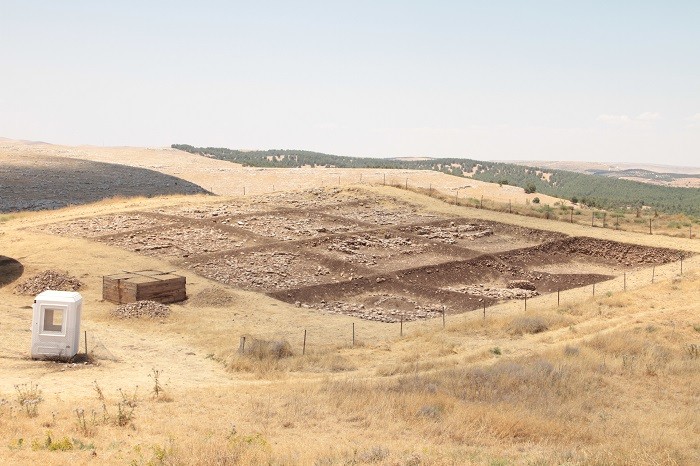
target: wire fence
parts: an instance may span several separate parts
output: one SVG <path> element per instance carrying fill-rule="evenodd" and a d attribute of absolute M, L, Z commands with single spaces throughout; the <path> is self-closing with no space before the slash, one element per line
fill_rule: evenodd
<path fill-rule="evenodd" d="M 397 170 L 390 174 L 359 169 L 344 169 L 348 173 L 342 173 L 329 169 L 328 172 L 314 173 L 315 183 L 321 187 L 337 187 L 361 184 L 372 186 L 389 186 L 421 193 L 461 206 L 515 214 L 536 218 L 599 228 L 640 233 L 697 239 L 700 231 L 700 224 L 693 224 L 692 220 L 679 221 L 673 217 L 660 216 L 658 212 L 647 208 L 636 210 L 632 219 L 620 213 L 593 209 L 585 210 L 567 200 L 559 199 L 553 202 L 560 204 L 554 207 L 546 203 L 540 203 L 537 193 L 523 199 L 521 187 L 505 185 L 498 189 L 513 190 L 495 198 L 485 196 L 477 186 L 471 186 L 467 183 L 484 183 L 470 178 L 455 178 L 455 183 L 446 183 L 442 180 L 430 180 L 434 177 L 443 176 L 438 172 L 428 171 L 419 179 L 410 177 L 416 172 Z M 251 183 L 240 187 L 240 194 L 244 195 L 267 194 L 289 190 L 299 189 L 300 185 L 291 178 L 287 181 L 280 181 L 276 183 Z"/>
<path fill-rule="evenodd" d="M 358 346 L 362 346 L 367 342 L 377 343 L 379 340 L 390 341 L 432 330 L 448 329 L 454 325 L 477 319 L 486 320 L 490 318 L 521 313 L 535 313 L 539 311 L 564 310 L 587 301 L 611 297 L 616 295 L 633 291 L 652 284 L 673 280 L 679 280 L 697 270 L 698 260 L 686 258 L 675 262 L 642 269 L 624 271 L 611 279 L 581 287 L 554 291 L 531 298 L 511 300 L 458 313 L 443 312 L 437 317 L 429 319 L 400 320 L 395 323 L 370 323 L 359 318 L 355 318 L 345 324 L 343 328 L 337 328 L 337 322 L 328 322 L 325 329 L 322 324 L 312 329 L 299 327 L 295 332 L 277 331 L 267 333 L 239 335 L 236 342 L 232 341 L 231 348 L 240 354 L 247 354 L 251 341 L 259 339 L 270 341 L 287 341 L 293 354 L 302 355 Z M 377 325 L 384 327 L 378 330 Z"/>

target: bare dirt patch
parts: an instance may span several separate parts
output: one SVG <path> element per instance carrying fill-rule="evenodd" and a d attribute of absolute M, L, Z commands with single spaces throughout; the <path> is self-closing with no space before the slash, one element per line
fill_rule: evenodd
<path fill-rule="evenodd" d="M 237 300 L 235 296 L 223 288 L 215 287 L 207 287 L 188 299 L 187 304 L 197 307 L 227 307 L 233 305 Z"/>

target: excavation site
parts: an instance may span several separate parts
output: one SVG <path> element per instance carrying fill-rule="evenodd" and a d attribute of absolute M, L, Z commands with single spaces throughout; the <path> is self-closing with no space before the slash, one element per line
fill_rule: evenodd
<path fill-rule="evenodd" d="M 262 293 L 302 308 L 384 322 L 410 321 L 466 312 L 510 300 L 519 300 L 602 282 L 636 269 L 678 261 L 681 251 L 643 246 L 529 228 L 491 221 L 437 213 L 387 195 L 370 194 L 358 188 L 326 188 L 190 206 L 179 206 L 106 215 L 41 226 L 43 232 L 69 237 L 82 237 L 148 256 L 158 257 L 220 283 Z"/>

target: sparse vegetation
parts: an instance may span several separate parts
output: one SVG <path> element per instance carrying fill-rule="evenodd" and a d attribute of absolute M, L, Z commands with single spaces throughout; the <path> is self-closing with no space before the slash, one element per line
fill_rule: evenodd
<path fill-rule="evenodd" d="M 697 307 L 700 291 L 696 258 L 688 258 L 681 278 L 676 264 L 657 267 L 653 286 L 650 269 L 629 271 L 626 293 L 620 279 L 601 282 L 594 300 L 589 289 L 563 291 L 559 308 L 553 294 L 532 298 L 525 312 L 521 301 L 489 306 L 486 313 L 448 314 L 444 329 L 440 318 L 406 323 L 400 338 L 398 325 L 356 320 L 285 303 L 257 293 L 236 291 L 224 284 L 216 285 L 236 298 L 222 306 L 215 302 L 176 304 L 172 319 L 156 324 L 107 318 L 112 305 L 99 302 L 100 276 L 115 265 L 135 270 L 161 263 L 151 258 L 86 241 L 58 238 L 61 247 L 36 260 L 72 263 L 70 273 L 84 281 L 89 303 L 84 313 L 96 365 L 33 362 L 15 355 L 26 327 L 21 310 L 28 299 L 1 287 L 4 300 L 0 322 L 13 340 L 0 346 L 10 364 L 1 375 L 41 377 L 42 401 L 35 417 L 28 417 L 25 406 L 13 399 L 0 408 L 0 434 L 5 440 L 0 459 L 16 464 L 84 462 L 96 459 L 105 464 L 400 464 L 696 464 L 700 456 L 695 440 L 698 424 L 692 414 L 700 384 Z M 10 221 L 6 246 L 13 257 L 25 257 L 39 245 L 56 239 L 25 228 L 40 220 L 29 217 L 18 231 Z M 213 283 L 200 277 L 188 283 L 193 296 Z M 524 225 L 544 228 L 552 222 L 512 216 Z M 459 209 L 426 197 L 426 202 L 453 213 Z M 628 240 L 634 236 L 596 228 L 593 235 L 619 235 Z M 659 245 L 673 247 L 677 240 L 655 236 Z M 356 345 L 351 345 L 352 322 L 358 323 Z M 306 350 L 302 355 L 304 329 L 310 329 Z M 69 391 L 52 384 L 55 380 L 68 381 Z M 578 231 L 575 225 L 556 224 L 564 231 Z M 245 350 L 239 352 L 239 335 L 246 335 Z M 3 395 L 12 394 L 12 384 L 0 387 Z M 149 206 L 164 206 L 168 200 L 151 200 Z M 162 403 L 173 391 L 178 395 L 169 403 Z M 556 204 L 551 215 L 564 215 Z"/>
<path fill-rule="evenodd" d="M 460 176 L 470 172 L 472 178 L 482 181 L 503 184 L 503 179 L 513 185 L 522 186 L 526 193 L 541 193 L 564 199 L 574 199 L 590 207 L 605 208 L 640 208 L 648 205 L 669 213 L 684 213 L 690 215 L 700 215 L 700 188 L 689 188 L 662 186 L 624 179 L 559 170 L 537 168 L 508 163 L 479 161 L 467 159 L 446 158 L 411 160 L 348 157 L 298 150 L 241 151 L 224 148 L 196 147 L 184 144 L 173 144 L 172 148 L 242 164 L 246 166 L 288 168 L 305 166 L 335 168 L 376 168 L 432 170 Z"/>
<path fill-rule="evenodd" d="M 43 401 L 41 388 L 40 390 L 37 383 L 30 382 L 28 383 L 15 385 L 15 389 L 17 393 L 17 401 L 21 408 L 25 412 L 28 417 L 38 417 L 38 406 Z"/>

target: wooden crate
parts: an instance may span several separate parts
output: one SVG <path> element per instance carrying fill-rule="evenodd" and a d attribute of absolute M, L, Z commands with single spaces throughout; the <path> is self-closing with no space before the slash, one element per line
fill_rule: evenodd
<path fill-rule="evenodd" d="M 175 274 L 151 270 L 134 272 L 126 272 L 103 277 L 103 299 L 117 304 L 129 303 L 144 300 L 156 301 L 162 303 L 171 303 L 186 300 L 186 278 Z"/>

